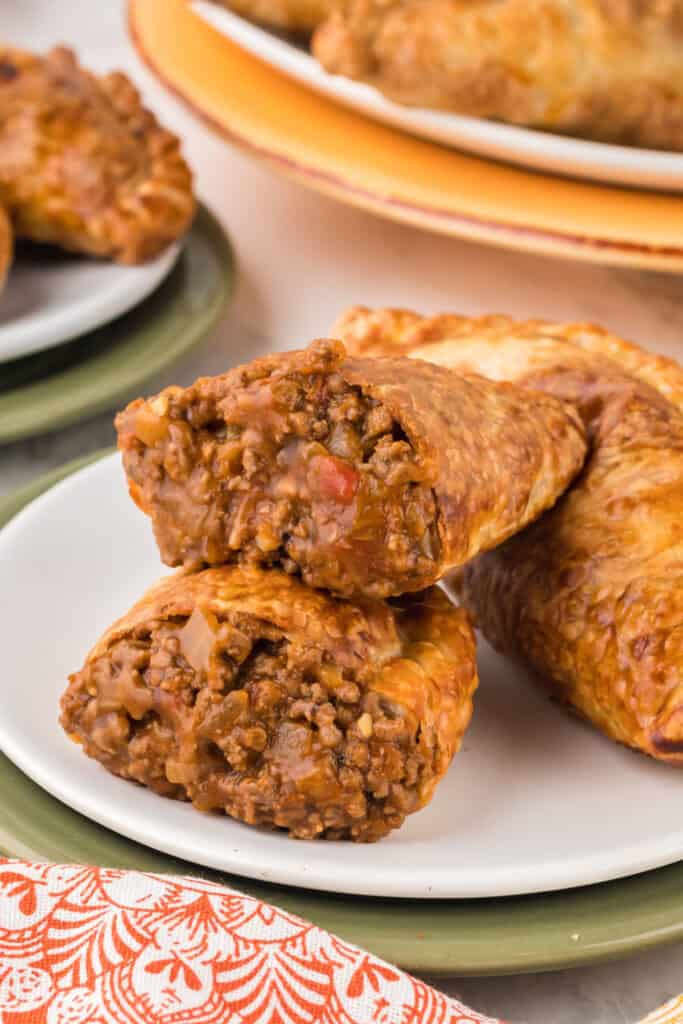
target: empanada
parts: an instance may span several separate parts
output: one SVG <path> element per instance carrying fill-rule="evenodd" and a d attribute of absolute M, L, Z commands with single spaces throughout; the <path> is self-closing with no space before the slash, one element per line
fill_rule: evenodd
<path fill-rule="evenodd" d="M 116 418 L 119 440 L 132 497 L 151 518 L 163 560 L 170 565 L 220 564 L 238 559 L 244 564 L 278 564 L 301 575 L 306 583 L 340 594 L 378 597 L 418 590 L 525 526 L 556 500 L 582 465 L 586 449 L 583 430 L 575 413 L 553 397 L 531 396 L 510 385 L 464 378 L 440 367 L 398 359 L 347 359 L 341 342 L 318 341 L 305 351 L 271 355 L 184 389 L 172 386 L 150 400 L 138 399 Z"/>
<path fill-rule="evenodd" d="M 515 322 L 503 316 L 476 320 L 455 316 L 424 318 L 407 311 L 358 309 L 346 313 L 333 331 L 352 351 L 367 354 L 399 353 L 496 380 L 510 380 L 573 403 L 589 431 L 590 453 L 583 471 L 563 498 L 534 524 L 497 549 L 479 556 L 458 576 L 457 590 L 492 645 L 525 661 L 552 692 L 611 737 L 662 760 L 683 765 L 683 369 L 670 360 L 648 353 L 593 326 Z"/>
<path fill-rule="evenodd" d="M 406 815 L 426 805 L 447 769 L 470 720 L 477 681 L 474 638 L 466 613 L 452 605 L 442 590 L 432 589 L 396 603 L 369 602 L 353 605 L 311 589 L 281 571 L 225 567 L 187 575 L 180 573 L 160 581 L 98 641 L 62 698 L 62 726 L 90 755 L 115 774 L 137 781 L 166 796 L 189 800 L 202 811 L 219 810 L 250 824 L 282 827 L 295 836 L 373 841 L 401 825 Z"/>
<path fill-rule="evenodd" d="M 335 4 L 335 0 L 215 0 L 219 5 L 224 6 L 249 19 L 286 30 L 298 32 L 310 32 L 328 16 Z"/>
<path fill-rule="evenodd" d="M 159 126 L 153 115 L 142 106 L 137 91 L 123 74 L 113 73 L 97 77 L 79 67 L 71 50 L 57 47 L 43 58 L 7 47 L 0 50 L 0 201 L 6 206 L 18 237 L 55 244 L 70 250 L 114 259 L 126 264 L 151 259 L 188 229 L 195 209 L 190 171 L 181 154 L 177 138 Z"/>
<path fill-rule="evenodd" d="M 343 0 L 314 36 L 313 52 L 328 71 L 369 82 L 400 103 L 448 110 L 595 139 L 675 150 L 683 150 L 683 0 L 403 0 Z"/>

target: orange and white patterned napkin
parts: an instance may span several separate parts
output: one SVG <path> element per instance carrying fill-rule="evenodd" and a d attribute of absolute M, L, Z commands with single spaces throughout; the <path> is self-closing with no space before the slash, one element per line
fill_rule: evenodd
<path fill-rule="evenodd" d="M 82 866 L 62 866 L 14 860 L 0 862 L 0 1024 L 334 1024 L 501 1024 L 468 1008 L 379 959 L 293 915 L 248 896 L 203 880 Z"/>
<path fill-rule="evenodd" d="M 287 912 L 221 886 L 203 880 L 83 866 L 0 860 L 0 1024 L 504 1024 L 470 1009 L 385 962 Z M 679 996 L 645 1018 L 640 1024 L 683 1024 L 683 996 Z"/>

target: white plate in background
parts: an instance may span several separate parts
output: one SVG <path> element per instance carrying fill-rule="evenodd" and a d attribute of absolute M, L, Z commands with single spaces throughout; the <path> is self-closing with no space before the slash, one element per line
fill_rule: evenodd
<path fill-rule="evenodd" d="M 393 102 L 369 85 L 327 73 L 311 55 L 298 45 L 207 0 L 193 0 L 192 6 L 197 14 L 236 44 L 273 67 L 320 93 L 360 112 L 413 134 L 459 149 L 541 171 L 651 189 L 683 192 L 683 153 L 650 150 L 583 140 L 448 112 L 409 107 Z"/>
<path fill-rule="evenodd" d="M 137 266 L 124 266 L 107 261 L 78 256 L 36 246 L 19 247 L 14 265 L 10 269 L 4 289 L 0 294 L 0 364 L 61 344 L 107 323 L 136 306 L 151 294 L 171 270 L 183 245 L 176 243 L 154 260 Z"/>
<path fill-rule="evenodd" d="M 167 853 L 240 875 L 319 890 L 393 897 L 491 897 L 573 887 L 645 871 L 683 858 L 683 824 L 677 811 L 683 797 L 683 772 L 615 745 L 553 703 L 531 684 L 523 671 L 480 643 L 481 685 L 475 699 L 475 715 L 462 747 L 430 805 L 385 839 L 372 845 L 288 839 L 284 833 L 249 827 L 224 816 L 204 814 L 111 775 L 66 738 L 58 723 L 58 703 L 69 673 L 79 668 L 97 637 L 166 570 L 160 563 L 149 523 L 129 499 L 118 455 L 112 455 L 67 479 L 26 507 L 0 533 L 0 606 L 2 610 L 2 687 L 0 691 L 0 747 L 25 773 L 63 802 L 115 831 Z"/>

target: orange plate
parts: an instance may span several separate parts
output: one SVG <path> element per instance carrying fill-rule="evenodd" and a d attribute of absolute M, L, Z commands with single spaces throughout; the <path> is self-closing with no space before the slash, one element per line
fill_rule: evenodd
<path fill-rule="evenodd" d="M 343 201 L 394 219 L 447 234 L 497 245 L 606 263 L 672 271 L 683 271 L 683 197 L 608 186 L 548 176 L 464 154 L 386 127 L 314 93 L 241 50 L 194 14 L 185 0 L 129 0 L 130 31 L 144 59 L 163 81 L 215 129 L 292 178 Z"/>

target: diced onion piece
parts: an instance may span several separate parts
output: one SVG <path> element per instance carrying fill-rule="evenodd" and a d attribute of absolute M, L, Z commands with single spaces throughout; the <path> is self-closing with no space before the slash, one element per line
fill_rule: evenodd
<path fill-rule="evenodd" d="M 368 739 L 373 735 L 373 721 L 371 715 L 365 711 L 359 718 L 357 724 L 358 730 L 363 738 Z"/>
<path fill-rule="evenodd" d="M 188 663 L 196 671 L 208 672 L 211 655 L 215 646 L 216 638 L 214 628 L 213 616 L 209 613 L 210 618 L 198 607 L 194 610 L 179 635 L 181 652 Z"/>
<path fill-rule="evenodd" d="M 151 446 L 164 439 L 168 431 L 169 421 L 166 416 L 157 414 L 152 407 L 152 403 L 146 403 L 141 406 L 135 414 L 134 431 L 136 437 L 146 445 Z"/>

